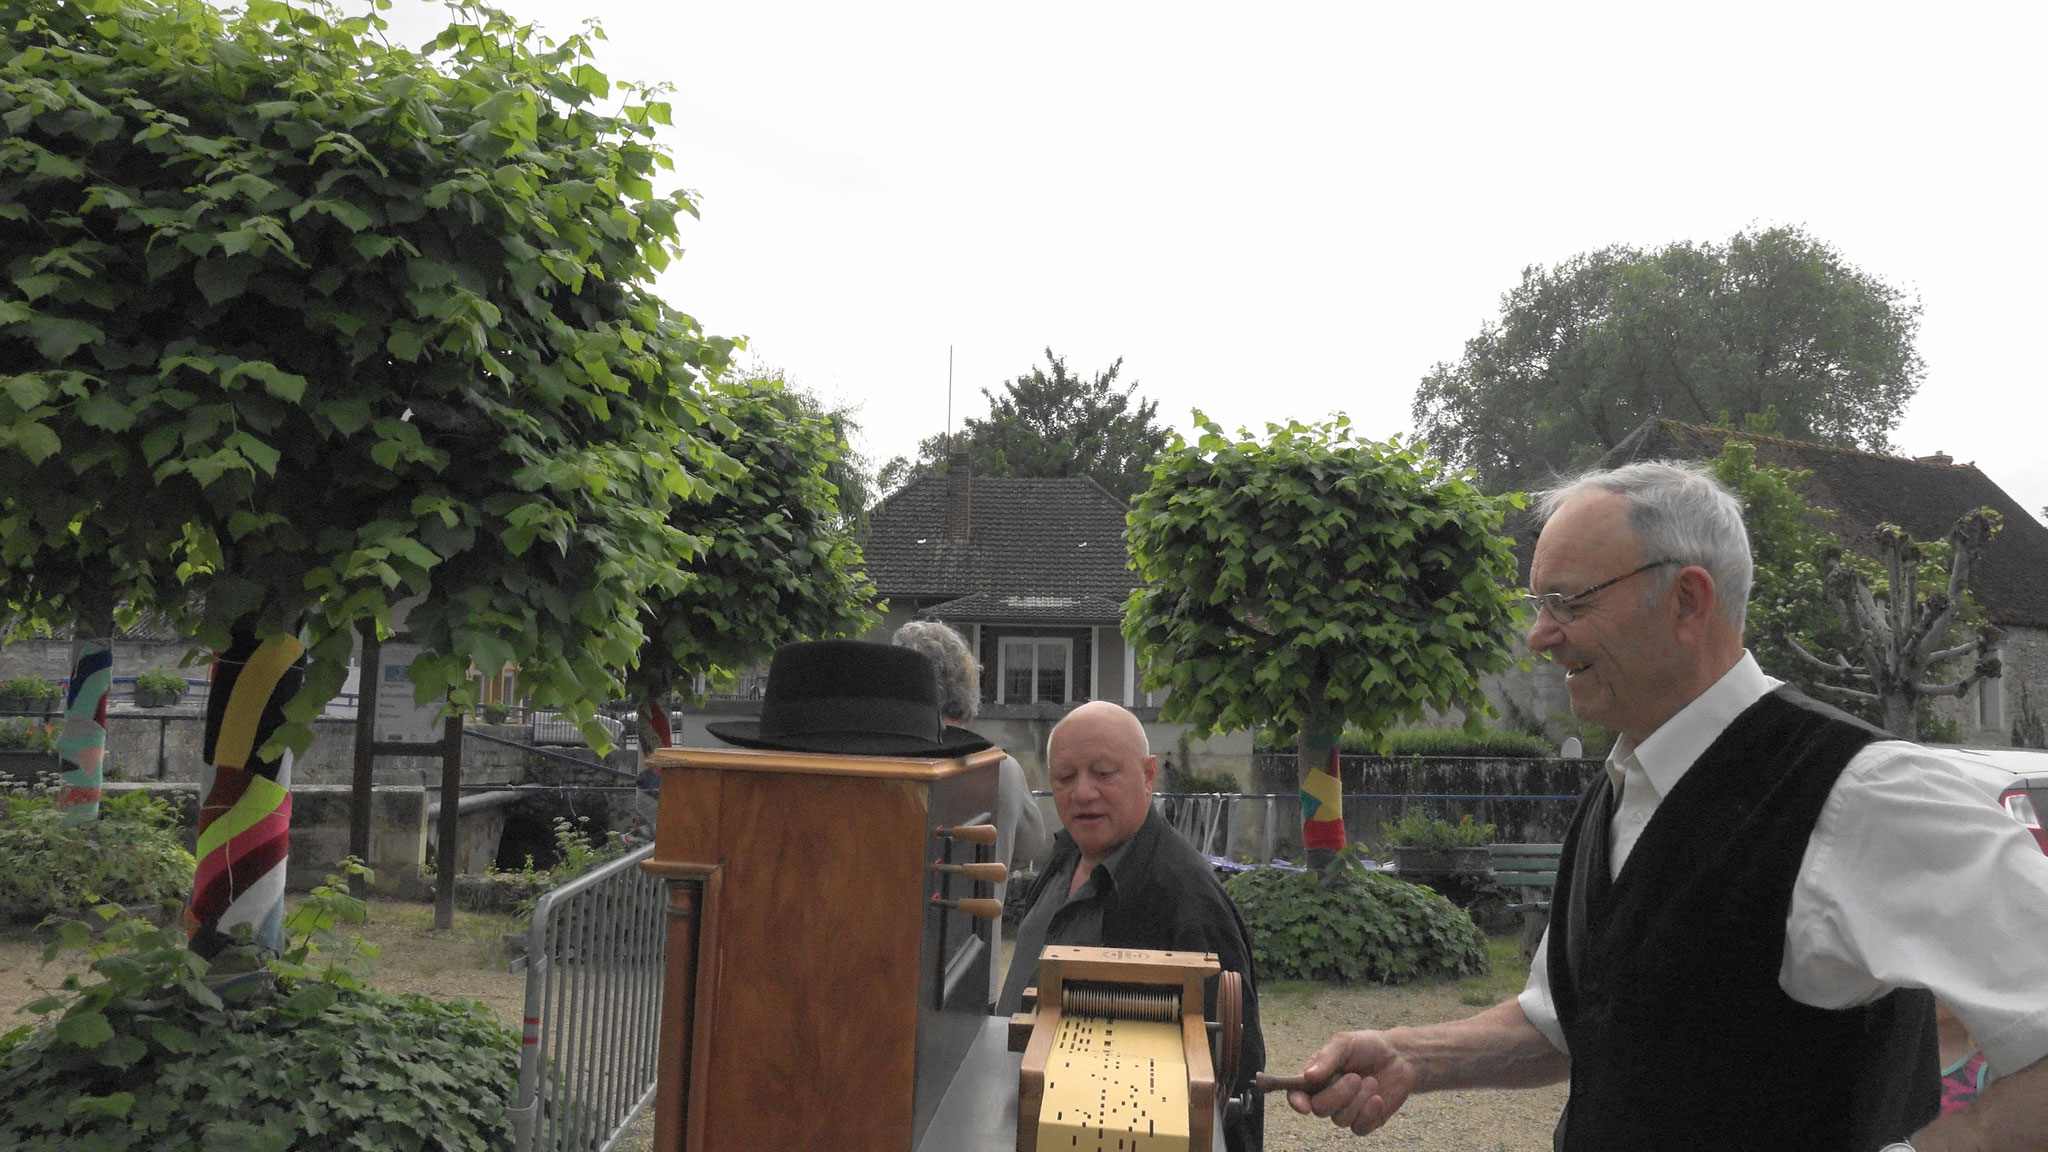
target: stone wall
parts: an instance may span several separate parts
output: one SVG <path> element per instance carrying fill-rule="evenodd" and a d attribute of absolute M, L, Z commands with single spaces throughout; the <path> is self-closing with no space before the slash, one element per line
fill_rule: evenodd
<path fill-rule="evenodd" d="M 383 785 L 372 788 L 368 864 L 375 873 L 372 891 L 396 898 L 421 898 L 427 891 L 420 871 L 426 859 L 428 793 L 418 786 Z M 292 806 L 287 889 L 303 893 L 320 884 L 349 853 L 351 788 L 336 785 L 296 784 L 291 788 Z M 114 795 L 143 790 L 171 804 L 177 810 L 186 850 L 195 848 L 199 798 L 197 781 L 108 783 L 104 791 Z"/>
<path fill-rule="evenodd" d="M 162 669 L 202 683 L 210 676 L 207 666 L 180 667 L 180 663 L 192 646 L 186 640 L 166 641 L 118 639 L 115 644 L 113 673 L 116 678 L 130 678 L 152 669 Z M 22 675 L 36 675 L 52 681 L 68 678 L 70 669 L 70 640 L 43 638 L 17 641 L 0 645 L 0 680 Z"/>

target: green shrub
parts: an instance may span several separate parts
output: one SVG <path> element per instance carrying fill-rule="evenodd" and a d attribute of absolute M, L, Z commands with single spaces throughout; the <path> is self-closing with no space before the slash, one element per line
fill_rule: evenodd
<path fill-rule="evenodd" d="M 1411 807 L 1406 809 L 1398 821 L 1381 823 L 1382 842 L 1391 847 L 1413 847 L 1433 849 L 1480 847 L 1490 843 L 1497 830 L 1493 823 L 1476 823 L 1470 813 L 1466 814 L 1455 824 L 1433 816 L 1423 808 Z"/>
<path fill-rule="evenodd" d="M 159 668 L 153 668 L 136 676 L 134 686 L 136 690 L 157 693 L 183 693 L 188 686 L 185 678 L 178 674 Z"/>
<path fill-rule="evenodd" d="M 0 749 L 55 752 L 58 733 L 54 725 L 20 717 L 0 719 Z"/>
<path fill-rule="evenodd" d="M 1259 868 L 1232 877 L 1225 886 L 1250 929 L 1254 956 L 1262 978 L 1392 984 L 1433 977 L 1454 978 L 1486 972 L 1489 960 L 1484 940 L 1468 914 L 1430 889 L 1356 867 L 1357 847 L 1342 852 L 1338 867 L 1325 878 L 1316 873 Z"/>
<path fill-rule="evenodd" d="M 1236 777 L 1224 770 L 1206 771 L 1188 768 L 1169 759 L 1161 767 L 1158 791 L 1169 793 L 1217 793 L 1238 794 L 1244 791 Z"/>
<path fill-rule="evenodd" d="M 540 896 L 626 854 L 630 850 L 617 830 L 608 830 L 601 839 L 593 838 L 587 829 L 588 817 L 578 816 L 573 820 L 558 816 L 553 822 L 553 836 L 558 852 L 557 862 L 547 870 L 535 870 L 531 855 L 527 859 L 524 868 L 513 875 L 512 884 L 524 886 L 525 896 L 516 903 L 512 911 L 516 916 L 525 917 L 531 914 Z"/>
<path fill-rule="evenodd" d="M 183 935 L 130 919 L 114 921 L 94 949 L 93 980 L 66 977 L 67 999 L 53 996 L 28 1007 L 57 1018 L 0 1036 L 0 1147 L 30 1151 L 195 1148 L 331 1152 L 398 1149 L 475 1152 L 511 1146 L 509 1109 L 517 1078 L 519 1037 L 478 1005 L 372 991 L 348 964 L 309 965 L 315 954 L 309 939 L 269 965 L 263 976 L 215 988 L 206 978 L 217 970 L 189 949 Z M 331 885 L 313 900 L 313 935 L 327 935 L 329 910 L 350 903 Z M 89 943 L 86 926 L 72 921 L 48 954 Z M 248 949 L 231 949 L 215 962 L 223 969 L 255 963 Z"/>
<path fill-rule="evenodd" d="M 175 809 L 142 791 L 104 796 L 97 822 L 65 827 L 56 790 L 36 787 L 0 797 L 0 882 L 0 909 L 21 916 L 37 917 L 53 911 L 83 909 L 103 900 L 138 910 L 150 908 L 177 909 L 189 893 L 195 869 L 193 857 L 183 848 Z"/>
<path fill-rule="evenodd" d="M 0 682 L 0 697 L 15 697 L 32 701 L 44 701 L 55 700 L 59 695 L 59 689 L 57 684 L 45 678 L 30 674 L 10 678 Z"/>

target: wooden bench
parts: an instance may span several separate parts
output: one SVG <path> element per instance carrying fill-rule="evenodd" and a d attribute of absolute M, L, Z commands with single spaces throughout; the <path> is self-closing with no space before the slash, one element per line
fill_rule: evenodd
<path fill-rule="evenodd" d="M 1519 899 L 1508 904 L 1508 910 L 1521 913 L 1523 927 L 1521 952 L 1524 959 L 1531 957 L 1548 923 L 1551 893 L 1554 888 L 1562 845 L 1558 843 L 1519 843 L 1488 845 L 1494 882 L 1500 889 L 1517 891 Z"/>

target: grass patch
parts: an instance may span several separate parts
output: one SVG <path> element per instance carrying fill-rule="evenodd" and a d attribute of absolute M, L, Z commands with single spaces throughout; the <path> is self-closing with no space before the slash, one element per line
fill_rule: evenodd
<path fill-rule="evenodd" d="M 1328 985 L 1320 981 L 1287 979 L 1261 981 L 1259 989 L 1259 998 L 1262 1005 L 1287 1008 L 1308 1009 L 1313 1008 Z"/>
<path fill-rule="evenodd" d="M 1520 956 L 1521 941 L 1518 933 L 1486 937 L 1486 947 L 1490 963 L 1487 972 L 1455 981 L 1451 986 L 1458 991 L 1460 1003 L 1477 1007 L 1488 1007 L 1518 995 L 1526 984 L 1530 967 Z"/>
<path fill-rule="evenodd" d="M 420 985 L 428 987 L 464 972 L 483 971 L 506 972 L 510 963 L 503 936 L 526 931 L 527 920 L 500 913 L 471 912 L 456 908 L 451 928 L 445 931 L 434 928 L 435 909 L 432 903 L 371 899 L 366 923 L 347 926 L 343 934 L 357 936 L 377 944 L 382 951 L 371 967 L 369 982 L 375 987 L 409 991 Z M 286 899 L 288 915 L 304 898 L 295 894 Z"/>

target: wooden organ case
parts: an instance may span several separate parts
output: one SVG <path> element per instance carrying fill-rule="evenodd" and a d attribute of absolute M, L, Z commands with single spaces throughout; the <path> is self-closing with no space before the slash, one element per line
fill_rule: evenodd
<path fill-rule="evenodd" d="M 998 748 L 950 760 L 717 749 L 663 749 L 648 757 L 663 772 L 655 852 L 642 866 L 669 882 L 669 920 L 655 1119 L 654 1152 L 833 1149 L 855 1152 L 909 1152 L 916 1144 L 990 1010 L 989 971 L 1001 911 L 990 890 Z"/>

